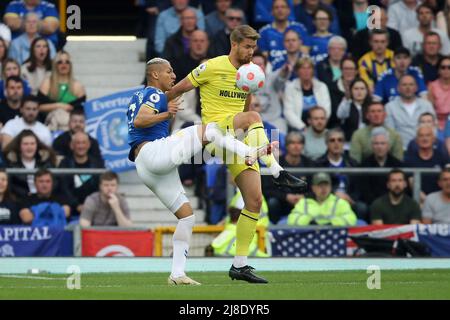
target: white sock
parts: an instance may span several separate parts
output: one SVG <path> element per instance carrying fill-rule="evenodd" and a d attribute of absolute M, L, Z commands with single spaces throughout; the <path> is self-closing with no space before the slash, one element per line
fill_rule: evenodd
<path fill-rule="evenodd" d="M 176 229 L 173 236 L 173 255 L 171 275 L 172 278 L 176 278 L 181 276 L 185 276 L 185 270 L 186 260 L 188 253 L 189 248 L 189 244 L 192 233 L 192 229 L 194 225 L 195 221 L 195 215 L 190 216 L 179 220 Z"/>
<path fill-rule="evenodd" d="M 218 127 L 216 123 L 210 123 L 206 125 L 205 136 L 208 141 L 212 142 L 220 148 L 224 148 L 231 152 L 235 153 L 242 158 L 250 154 L 251 148 L 242 142 L 227 134 L 223 134 Z"/>
<path fill-rule="evenodd" d="M 247 265 L 247 256 L 235 256 L 233 262 L 233 266 L 237 268 L 239 268 L 243 267 Z"/>
<path fill-rule="evenodd" d="M 272 161 L 271 166 L 269 168 L 270 171 L 272 176 L 276 178 L 278 178 L 280 174 L 280 171 L 284 170 L 279 164 L 277 161 Z"/>

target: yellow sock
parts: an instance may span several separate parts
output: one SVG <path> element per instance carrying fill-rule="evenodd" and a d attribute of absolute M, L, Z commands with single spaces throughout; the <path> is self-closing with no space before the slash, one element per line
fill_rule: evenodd
<path fill-rule="evenodd" d="M 256 229 L 256 225 L 259 217 L 259 213 L 254 213 L 249 211 L 244 208 L 241 213 L 238 220 L 236 230 L 236 256 L 248 256 L 249 251 L 249 247 L 253 239 Z"/>
<path fill-rule="evenodd" d="M 252 147 L 259 147 L 261 146 L 269 143 L 269 141 L 264 130 L 264 128 L 263 123 L 259 122 L 260 123 L 255 123 L 249 126 L 247 134 L 248 145 Z M 265 155 L 260 158 L 263 163 L 268 167 L 271 167 L 276 161 L 276 160 L 272 154 L 268 155 Z"/>

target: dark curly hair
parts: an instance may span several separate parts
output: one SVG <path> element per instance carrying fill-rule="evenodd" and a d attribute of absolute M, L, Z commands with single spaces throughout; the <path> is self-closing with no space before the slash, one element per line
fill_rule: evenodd
<path fill-rule="evenodd" d="M 14 162 L 19 162 L 20 158 L 20 147 L 23 139 L 27 137 L 35 137 L 37 144 L 37 150 L 35 156 L 36 160 L 48 161 L 53 165 L 51 166 L 56 166 L 56 154 L 53 149 L 49 147 L 42 143 L 34 132 L 28 129 L 25 129 L 18 135 L 5 147 L 4 154 L 7 161 Z"/>

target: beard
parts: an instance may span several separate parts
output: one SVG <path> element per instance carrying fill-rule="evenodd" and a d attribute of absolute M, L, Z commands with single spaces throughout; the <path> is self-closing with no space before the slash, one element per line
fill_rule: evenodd
<path fill-rule="evenodd" d="M 405 191 L 403 190 L 399 191 L 395 190 L 391 190 L 393 191 L 390 191 L 391 195 L 396 198 L 397 198 L 401 197 L 404 193 Z"/>
<path fill-rule="evenodd" d="M 250 63 L 252 59 L 252 57 L 241 56 L 241 52 L 238 47 L 237 54 L 238 59 L 237 59 L 240 65 L 242 65 Z"/>

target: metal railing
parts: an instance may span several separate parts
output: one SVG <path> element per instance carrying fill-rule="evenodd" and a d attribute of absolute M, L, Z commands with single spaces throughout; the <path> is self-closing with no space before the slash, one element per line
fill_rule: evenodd
<path fill-rule="evenodd" d="M 287 171 L 294 174 L 314 175 L 315 173 L 322 172 L 331 174 L 362 175 L 370 176 L 373 175 L 387 175 L 393 168 L 326 168 L 318 167 L 316 168 L 286 168 Z M 439 168 L 399 168 L 407 174 L 412 174 L 414 179 L 413 190 L 413 198 L 418 202 L 420 202 L 421 183 L 423 174 L 439 174 L 442 170 Z M 234 193 L 234 186 L 228 182 L 227 189 L 227 202 L 228 204 Z M 270 170 L 267 168 L 261 168 L 261 175 L 270 175 Z"/>

